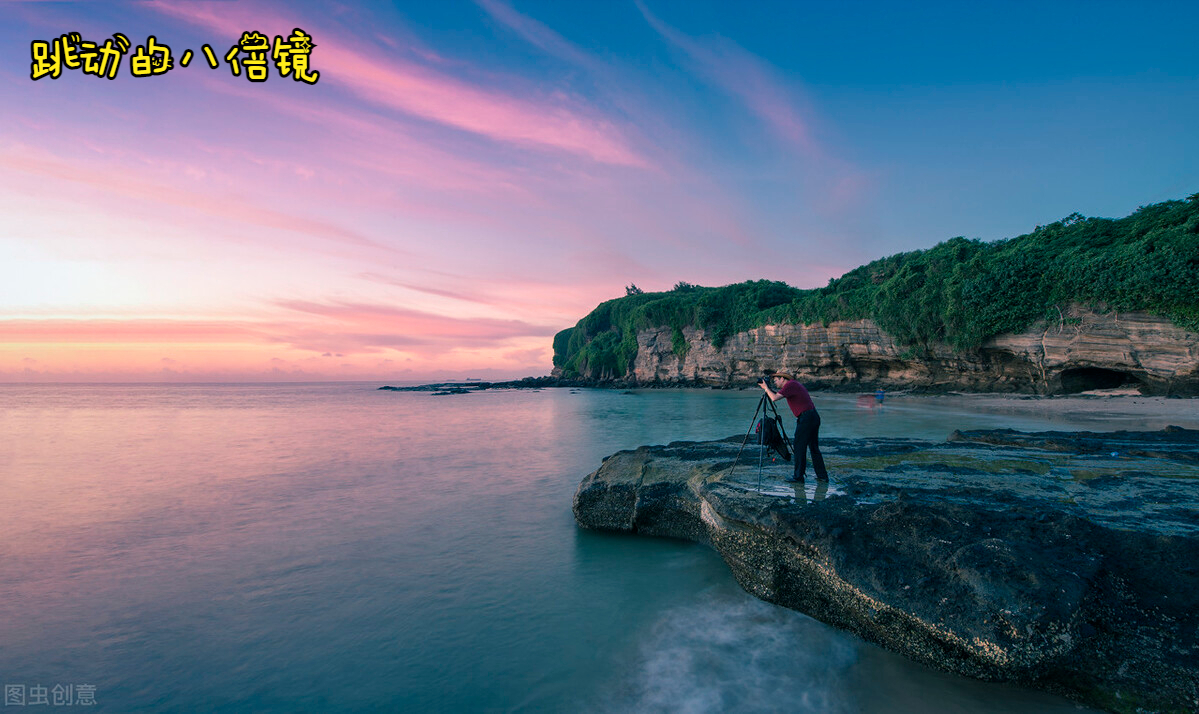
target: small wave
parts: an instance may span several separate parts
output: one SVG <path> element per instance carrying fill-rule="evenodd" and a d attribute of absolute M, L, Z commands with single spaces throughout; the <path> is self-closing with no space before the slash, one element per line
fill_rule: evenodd
<path fill-rule="evenodd" d="M 846 700 L 845 673 L 856 660 L 855 648 L 826 627 L 806 616 L 762 602 L 741 592 L 717 588 L 700 595 L 698 603 L 669 610 L 645 633 L 637 656 L 601 712 L 664 711 L 697 714 L 716 712 L 855 712 L 854 702 Z"/>

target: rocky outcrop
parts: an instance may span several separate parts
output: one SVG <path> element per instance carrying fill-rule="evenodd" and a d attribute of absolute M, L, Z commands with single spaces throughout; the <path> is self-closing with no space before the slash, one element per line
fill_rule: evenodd
<path fill-rule="evenodd" d="M 637 384 L 691 382 L 720 386 L 752 382 L 766 370 L 785 369 L 796 371 L 801 380 L 818 387 L 863 386 L 907 389 L 1018 392 L 1046 394 L 1074 393 L 1099 388 L 1134 387 L 1147 394 L 1199 395 L 1199 335 L 1181 329 L 1169 321 L 1142 312 L 1100 313 L 1075 307 L 1050 324 L 1043 323 L 1025 332 L 988 339 L 978 350 L 957 353 L 945 345 L 919 350 L 899 345 L 870 320 L 809 325 L 777 325 L 758 328 L 734 335 L 718 350 L 702 329 L 684 328 L 687 348 L 682 357 L 676 353 L 670 328 L 644 330 L 637 335 L 638 349 L 632 372 Z"/>
<path fill-rule="evenodd" d="M 517 380 L 495 382 L 483 381 L 441 382 L 399 387 L 387 385 L 376 388 L 382 391 L 411 392 L 432 392 L 436 394 L 460 394 L 493 389 L 537 389 L 557 387 L 577 388 L 582 387 L 601 387 L 610 386 L 611 382 L 594 379 L 569 379 L 561 377 L 559 369 L 554 375 L 535 377 L 527 377 Z"/>
<path fill-rule="evenodd" d="M 833 483 L 791 487 L 781 481 L 790 465 L 770 462 L 759 475 L 756 446 L 748 447 L 733 470 L 741 437 L 715 442 L 683 442 L 616 453 L 582 481 L 574 498 L 574 515 L 582 527 L 695 540 L 713 546 L 745 589 L 762 599 L 792 608 L 934 667 L 977 678 L 1011 682 L 1056 692 L 1111 711 L 1199 711 L 1199 442 L 1199 432 L 1173 428 L 1157 434 L 1021 434 L 1011 431 L 959 433 L 943 444 L 902 439 L 822 440 Z"/>

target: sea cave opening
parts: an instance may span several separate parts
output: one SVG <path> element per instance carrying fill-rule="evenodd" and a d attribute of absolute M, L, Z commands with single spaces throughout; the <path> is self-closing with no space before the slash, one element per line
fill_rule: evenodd
<path fill-rule="evenodd" d="M 1093 390 L 1110 389 L 1126 386 L 1139 386 L 1141 382 L 1134 376 L 1126 372 L 1096 367 L 1083 367 L 1063 370 L 1061 377 L 1062 392 L 1069 394 Z"/>

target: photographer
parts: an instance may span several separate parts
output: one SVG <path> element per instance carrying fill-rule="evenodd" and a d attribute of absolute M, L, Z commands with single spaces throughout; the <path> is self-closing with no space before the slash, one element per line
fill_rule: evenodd
<path fill-rule="evenodd" d="M 794 440 L 794 476 L 786 481 L 794 483 L 803 483 L 807 462 L 807 452 L 810 448 L 814 468 L 818 481 L 828 481 L 828 476 L 818 444 L 818 434 L 820 423 L 820 417 L 805 387 L 786 372 L 777 372 L 770 375 L 777 392 L 768 385 L 766 377 L 757 382 L 772 402 L 786 397 L 789 408 L 797 418 L 797 423 Z"/>

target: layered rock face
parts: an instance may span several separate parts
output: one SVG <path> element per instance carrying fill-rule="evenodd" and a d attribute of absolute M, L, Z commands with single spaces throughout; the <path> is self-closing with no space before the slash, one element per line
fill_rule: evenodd
<path fill-rule="evenodd" d="M 935 346 L 925 353 L 899 345 L 870 320 L 810 325 L 766 326 L 735 335 L 717 350 L 703 330 L 691 328 L 683 330 L 689 347 L 681 359 L 675 352 L 669 327 L 638 333 L 638 348 L 632 375 L 638 384 L 690 382 L 719 386 L 752 382 L 765 371 L 783 369 L 796 372 L 801 381 L 820 387 L 855 386 L 1056 394 L 1117 387 L 1135 387 L 1145 394 L 1199 396 L 1199 336 L 1145 312 L 1097 313 L 1075 307 L 1062 315 L 1059 321 L 1020 333 L 991 338 L 978 350 L 958 353 L 946 346 Z"/>
<path fill-rule="evenodd" d="M 1199 712 L 1199 490 L 1199 432 L 1172 428 L 1164 432 L 1097 434 L 986 432 L 960 434 L 941 444 L 903 439 L 822 439 L 833 483 L 792 487 L 782 482 L 791 466 L 769 463 L 759 477 L 757 447 L 749 447 L 733 470 L 741 437 L 715 442 L 683 442 L 616 453 L 582 481 L 574 498 L 577 523 L 588 528 L 688 539 L 710 545 L 722 556 L 741 585 L 755 596 L 802 612 L 929 665 L 971 677 L 1012 682 L 1057 692 L 1105 709 L 1122 712 Z"/>

